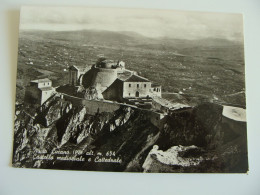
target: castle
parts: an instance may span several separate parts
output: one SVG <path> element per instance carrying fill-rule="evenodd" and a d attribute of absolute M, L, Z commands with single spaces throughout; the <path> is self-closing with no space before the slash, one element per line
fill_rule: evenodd
<path fill-rule="evenodd" d="M 161 97 L 161 86 L 153 83 L 146 78 L 140 76 L 134 71 L 129 70 L 125 68 L 125 62 L 119 61 L 108 60 L 101 56 L 97 61 L 91 68 L 87 68 L 81 69 L 75 66 L 69 67 L 69 85 L 77 87 L 82 86 L 86 89 L 94 88 L 98 94 L 99 99 L 111 100 L 121 102 L 139 102 L 143 99 L 150 100 L 153 96 Z"/>
<path fill-rule="evenodd" d="M 32 80 L 26 91 L 26 100 L 31 103 L 41 105 L 50 97 L 55 93 L 65 94 L 70 97 L 79 98 L 85 100 L 102 100 L 98 103 L 107 101 L 127 104 L 131 104 L 142 108 L 151 109 L 158 112 L 162 112 L 166 113 L 170 110 L 174 110 L 184 108 L 189 106 L 177 103 L 172 103 L 165 99 L 161 98 L 161 86 L 151 82 L 150 80 L 139 75 L 134 71 L 129 70 L 125 68 L 125 62 L 119 61 L 108 60 L 101 56 L 93 66 L 80 68 L 76 66 L 70 66 L 68 74 L 69 79 L 68 83 L 55 89 L 52 86 L 52 82 L 48 78 L 35 80 Z"/>

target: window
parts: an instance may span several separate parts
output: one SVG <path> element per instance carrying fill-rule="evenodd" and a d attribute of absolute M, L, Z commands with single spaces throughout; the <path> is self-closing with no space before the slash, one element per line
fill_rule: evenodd
<path fill-rule="evenodd" d="M 154 88 L 153 91 L 156 91 L 156 88 Z"/>
<path fill-rule="evenodd" d="M 158 87 L 157 89 L 157 93 L 159 91 Z"/>
<path fill-rule="evenodd" d="M 129 87 L 131 87 L 131 84 L 129 84 Z"/>
<path fill-rule="evenodd" d="M 129 97 L 131 95 L 129 92 Z"/>
<path fill-rule="evenodd" d="M 137 84 L 137 88 L 139 88 L 139 84 Z"/>
<path fill-rule="evenodd" d="M 45 82 L 44 85 L 45 87 Z"/>
<path fill-rule="evenodd" d="M 145 89 L 146 88 L 146 84 L 144 84 Z"/>

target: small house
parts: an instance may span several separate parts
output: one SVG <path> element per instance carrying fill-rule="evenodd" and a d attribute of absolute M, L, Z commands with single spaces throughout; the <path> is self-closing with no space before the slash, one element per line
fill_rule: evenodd
<path fill-rule="evenodd" d="M 25 101 L 29 103 L 42 105 L 54 92 L 55 91 L 53 87 L 52 86 L 52 82 L 50 79 L 46 78 L 42 79 L 34 80 L 31 81 L 29 86 L 26 89 L 25 97 Z"/>

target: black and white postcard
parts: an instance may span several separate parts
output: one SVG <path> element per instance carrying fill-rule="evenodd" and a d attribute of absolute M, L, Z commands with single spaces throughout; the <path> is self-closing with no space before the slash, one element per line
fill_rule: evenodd
<path fill-rule="evenodd" d="M 92 171 L 164 173 L 246 173 L 248 169 L 247 132 L 245 90 L 245 71 L 243 25 L 243 15 L 235 13 L 218 13 L 164 10 L 76 7 L 33 7 L 27 6 L 21 8 L 17 71 L 14 136 L 12 167 Z"/>

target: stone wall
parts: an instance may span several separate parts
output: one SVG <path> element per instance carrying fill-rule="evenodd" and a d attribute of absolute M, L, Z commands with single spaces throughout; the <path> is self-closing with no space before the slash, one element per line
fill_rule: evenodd
<path fill-rule="evenodd" d="M 99 110 L 100 114 L 102 112 L 113 112 L 119 109 L 121 105 L 122 106 L 128 106 L 132 107 L 133 109 L 141 109 L 139 108 L 133 108 L 133 107 L 132 105 L 120 104 L 110 101 L 105 101 L 107 100 L 102 101 L 94 100 L 88 100 L 81 98 L 76 97 L 64 94 L 59 94 L 60 97 L 65 99 L 66 100 L 70 101 L 73 105 L 77 106 L 81 106 L 82 105 L 86 107 L 87 113 L 91 115 L 95 115 Z M 143 110 L 150 119 L 150 120 L 152 124 L 160 129 L 162 129 L 165 122 L 165 115 L 162 113 L 156 112 L 149 110 Z"/>
<path fill-rule="evenodd" d="M 152 87 L 150 90 L 151 97 L 158 96 L 156 97 L 161 97 L 161 86 L 156 86 L 158 87 Z"/>
<path fill-rule="evenodd" d="M 157 112 L 149 111 L 147 111 L 149 115 L 150 119 L 150 120 L 152 124 L 160 129 L 161 129 L 163 128 L 164 120 L 165 115 L 161 113 Z"/>
<path fill-rule="evenodd" d="M 69 73 L 69 84 L 72 85 L 77 85 L 78 75 L 79 77 L 78 72 L 77 70 L 70 70 Z"/>
<path fill-rule="evenodd" d="M 104 99 L 109 100 L 111 100 L 121 102 L 123 101 L 123 81 L 122 81 L 118 79 L 116 79 L 102 94 Z"/>
<path fill-rule="evenodd" d="M 50 90 L 44 91 L 42 91 L 41 98 L 41 104 L 42 104 L 53 95 L 54 91 L 54 89 Z"/>
<path fill-rule="evenodd" d="M 99 87 L 101 91 L 102 92 L 108 88 L 117 78 L 117 70 L 115 69 L 113 69 L 99 68 L 94 67 L 86 73 L 83 77 L 82 83 L 85 88 L 94 87 Z"/>
<path fill-rule="evenodd" d="M 86 107 L 88 113 L 93 115 L 99 111 L 100 112 L 113 112 L 119 109 L 120 107 L 121 106 L 114 103 L 111 103 L 102 101 L 90 100 L 82 100 L 82 104 Z"/>
<path fill-rule="evenodd" d="M 41 90 L 37 88 L 37 85 L 33 86 L 28 86 L 26 89 L 25 95 L 25 99 L 24 99 L 26 103 L 35 104 L 39 104 L 40 106 L 41 102 Z"/>
<path fill-rule="evenodd" d="M 114 82 L 117 78 L 117 70 L 115 69 L 98 68 L 97 68 L 95 70 L 96 74 L 95 79 L 93 81 L 92 85 L 95 86 L 100 84 L 101 89 L 101 93 L 102 92 Z"/>
<path fill-rule="evenodd" d="M 73 103 L 71 104 L 78 106 L 82 105 L 85 106 L 88 113 L 88 114 L 93 115 L 95 115 L 99 110 L 100 114 L 102 112 L 113 112 L 119 109 L 120 107 L 121 106 L 112 102 L 106 101 L 89 100 L 81 98 L 71 96 L 64 94 L 62 95 L 64 99 L 69 101 Z"/>

